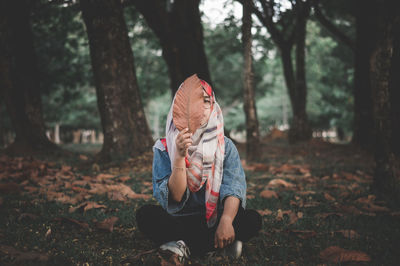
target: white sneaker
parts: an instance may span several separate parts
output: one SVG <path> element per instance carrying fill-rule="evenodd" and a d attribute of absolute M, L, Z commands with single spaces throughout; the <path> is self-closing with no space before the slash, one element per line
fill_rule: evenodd
<path fill-rule="evenodd" d="M 222 253 L 223 256 L 227 256 L 231 258 L 236 259 L 240 257 L 242 253 L 242 249 L 243 245 L 242 241 L 238 240 L 235 240 L 233 243 L 223 248 Z"/>
<path fill-rule="evenodd" d="M 167 250 L 172 252 L 173 253 L 177 254 L 180 261 L 181 262 L 182 262 L 186 259 L 189 259 L 190 253 L 189 249 L 183 240 L 178 240 L 180 241 L 172 241 L 165 243 L 162 245 L 160 247 L 161 250 Z"/>

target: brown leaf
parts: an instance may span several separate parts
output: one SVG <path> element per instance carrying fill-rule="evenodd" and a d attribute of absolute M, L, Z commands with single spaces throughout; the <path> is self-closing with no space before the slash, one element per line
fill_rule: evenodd
<path fill-rule="evenodd" d="M 325 199 L 329 201 L 335 201 L 336 199 L 328 193 L 325 192 L 324 195 Z"/>
<path fill-rule="evenodd" d="M 10 183 L 4 183 L 0 184 L 0 193 L 16 193 L 20 191 L 20 187 L 17 183 L 13 182 L 8 182 Z"/>
<path fill-rule="evenodd" d="M 96 179 L 99 181 L 104 181 L 104 180 L 113 178 L 116 176 L 109 174 L 100 174 L 96 176 Z"/>
<path fill-rule="evenodd" d="M 293 233 L 298 237 L 302 239 L 307 239 L 315 236 L 318 234 L 314 231 L 308 230 L 290 230 L 289 232 Z"/>
<path fill-rule="evenodd" d="M 354 239 L 359 238 L 359 234 L 356 231 L 352 230 L 337 230 L 339 231 L 334 231 L 341 234 L 345 237 L 350 239 Z"/>
<path fill-rule="evenodd" d="M 324 213 L 316 214 L 315 217 L 324 219 L 331 216 L 336 216 L 341 217 L 344 215 L 341 213 L 336 213 L 330 212 L 332 213 Z"/>
<path fill-rule="evenodd" d="M 88 158 L 86 155 L 81 155 L 83 154 L 79 155 L 79 157 L 80 159 L 85 161 L 89 159 Z"/>
<path fill-rule="evenodd" d="M 176 127 L 180 131 L 185 128 L 189 128 L 189 132 L 193 133 L 200 127 L 204 112 L 204 108 L 203 89 L 199 78 L 194 74 L 185 80 L 182 85 L 177 92 L 175 98 L 173 109 L 173 121 Z"/>
<path fill-rule="evenodd" d="M 274 198 L 278 199 L 278 194 L 274 191 L 269 190 L 265 190 L 260 193 L 260 197 L 270 199 L 270 198 Z"/>
<path fill-rule="evenodd" d="M 95 208 L 107 208 L 107 206 L 98 204 L 95 202 L 89 202 L 91 201 L 82 203 L 75 207 L 70 207 L 69 209 L 69 213 L 71 213 L 77 210 L 78 209 L 83 209 L 84 213 L 85 212 L 88 210 Z"/>
<path fill-rule="evenodd" d="M 51 232 L 51 228 L 49 228 L 46 233 L 45 236 L 45 238 L 48 238 L 50 236 Z"/>
<path fill-rule="evenodd" d="M 314 191 L 299 191 L 295 193 L 298 193 L 296 194 L 303 195 L 312 195 L 317 193 Z"/>
<path fill-rule="evenodd" d="M 113 227 L 114 225 L 119 219 L 120 218 L 114 216 L 109 218 L 108 218 L 104 220 L 101 222 L 96 223 L 96 227 L 99 229 L 105 230 L 111 232 L 113 231 Z"/>
<path fill-rule="evenodd" d="M 371 261 L 371 259 L 366 253 L 359 251 L 350 250 L 346 250 L 336 246 L 331 246 L 320 252 L 320 258 L 323 260 L 335 263 L 348 262 L 367 262 Z"/>
<path fill-rule="evenodd" d="M 266 210 L 257 210 L 257 211 L 261 216 L 265 216 L 272 215 L 273 211 L 272 211 L 268 209 L 264 209 Z"/>
<path fill-rule="evenodd" d="M 388 208 L 383 206 L 379 206 L 372 203 L 368 204 L 368 206 L 365 206 L 361 208 L 363 209 L 370 212 L 388 212 L 391 210 Z"/>
<path fill-rule="evenodd" d="M 275 179 L 271 180 L 268 184 L 267 187 L 294 187 L 294 184 L 288 182 L 282 179 Z"/>

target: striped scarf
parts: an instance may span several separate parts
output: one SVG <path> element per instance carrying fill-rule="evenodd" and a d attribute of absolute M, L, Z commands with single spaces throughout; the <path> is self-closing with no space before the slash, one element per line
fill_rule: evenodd
<path fill-rule="evenodd" d="M 208 122 L 196 130 L 192 137 L 193 144 L 188 149 L 188 154 L 186 167 L 187 181 L 188 188 L 192 192 L 196 192 L 206 185 L 205 192 L 205 197 L 206 219 L 208 227 L 212 227 L 215 223 L 217 218 L 217 207 L 223 172 L 223 164 L 225 148 L 224 137 L 224 127 L 222 111 L 215 99 L 214 93 L 211 92 L 211 87 L 204 81 L 200 81 L 208 94 L 212 93 L 212 110 Z M 173 122 L 172 114 L 175 96 L 167 118 L 166 131 L 166 138 L 168 151 L 172 166 L 176 150 L 176 146 L 175 142 L 176 138 L 179 133 Z"/>

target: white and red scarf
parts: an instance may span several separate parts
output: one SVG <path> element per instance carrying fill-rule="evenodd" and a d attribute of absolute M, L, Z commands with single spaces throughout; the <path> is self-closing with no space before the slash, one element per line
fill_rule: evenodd
<path fill-rule="evenodd" d="M 217 218 L 217 208 L 219 197 L 219 193 L 222 180 L 223 170 L 223 164 L 225 148 L 224 137 L 224 125 L 222 112 L 217 102 L 209 84 L 201 80 L 204 90 L 211 96 L 211 106 L 212 110 L 208 122 L 196 130 L 192 137 L 193 144 L 188 149 L 188 155 L 186 159 L 186 165 L 187 183 L 188 187 L 191 192 L 196 192 L 202 188 L 206 183 L 205 194 L 206 219 L 208 227 L 212 227 L 215 223 Z M 167 118 L 166 131 L 166 139 L 167 149 L 171 163 L 172 168 L 173 162 L 176 151 L 176 146 L 175 142 L 176 138 L 179 133 L 173 122 L 173 108 L 175 96 Z"/>

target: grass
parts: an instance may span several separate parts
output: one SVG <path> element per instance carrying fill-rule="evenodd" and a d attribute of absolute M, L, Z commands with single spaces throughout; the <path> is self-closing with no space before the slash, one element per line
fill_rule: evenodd
<path fill-rule="evenodd" d="M 290 146 L 282 142 L 269 142 L 264 145 L 260 161 L 270 167 L 268 171 L 246 170 L 248 186 L 248 194 L 255 197 L 247 199 L 247 207 L 258 210 L 272 210 L 272 215 L 263 215 L 263 228 L 259 235 L 245 244 L 242 257 L 236 260 L 213 256 L 192 259 L 189 264 L 216 265 L 316 265 L 328 262 L 320 257 L 320 252 L 329 246 L 338 246 L 345 249 L 365 252 L 372 259 L 364 265 L 396 265 L 400 259 L 398 248 L 400 244 L 400 216 L 394 214 L 397 210 L 394 204 L 376 200 L 377 204 L 393 207 L 388 212 L 375 212 L 373 217 L 365 210 L 361 215 L 341 210 L 340 206 L 353 206 L 360 210 L 365 206 L 356 199 L 369 197 L 371 182 L 356 182 L 333 177 L 347 171 L 363 178 L 372 174 L 372 156 L 347 145 L 335 145 L 323 143 Z M 106 209 L 91 209 L 84 213 L 80 212 L 69 213 L 70 205 L 47 201 L 46 197 L 37 197 L 24 193 L 4 193 L 0 197 L 0 265 L 22 264 L 27 265 L 152 265 L 160 261 L 151 253 L 132 259 L 132 257 L 156 247 L 137 230 L 135 220 L 135 210 L 146 202 L 142 200 L 131 200 L 127 202 L 113 201 L 102 195 L 96 195 L 89 200 L 108 206 Z M 293 183 L 303 191 L 314 191 L 315 194 L 302 195 L 298 189 L 276 188 L 279 198 L 264 199 L 258 195 L 270 181 L 277 178 L 283 179 Z M 298 172 L 274 172 L 273 170 L 285 163 L 289 164 L 308 165 L 311 175 L 317 182 L 306 182 Z M 124 182 L 137 192 L 143 189 L 142 181 L 151 181 L 151 173 L 147 171 L 129 171 L 130 180 Z M 32 252 L 49 255 L 47 261 L 27 259 L 23 256 L 7 254 L 4 250 L 4 246 L 10 246 L 21 252 Z M 96 229 L 95 223 L 111 216 L 115 216 L 119 218 L 112 232 Z M 304 216 L 292 225 L 288 216 L 284 215 L 282 220 L 277 219 L 278 210 L 290 210 L 295 213 L 301 212 Z M 88 223 L 90 228 L 83 228 L 71 223 L 56 221 L 60 217 L 67 217 Z M 347 229 L 356 230 L 359 238 L 349 239 L 336 231 Z M 318 214 L 331 212 L 339 214 L 321 218 Z M 318 203 L 314 206 L 306 207 L 299 203 Z M 328 193 L 336 200 L 327 200 L 324 193 Z M 239 144 L 238 149 L 244 159 L 243 146 Z M 35 218 L 23 216 L 25 213 L 33 214 Z M 79 151 L 79 147 L 70 147 L 70 150 Z M 341 184 L 348 189 L 334 187 Z M 358 184 L 355 189 L 350 189 L 354 183 Z M 343 197 L 343 192 L 349 193 Z"/>

